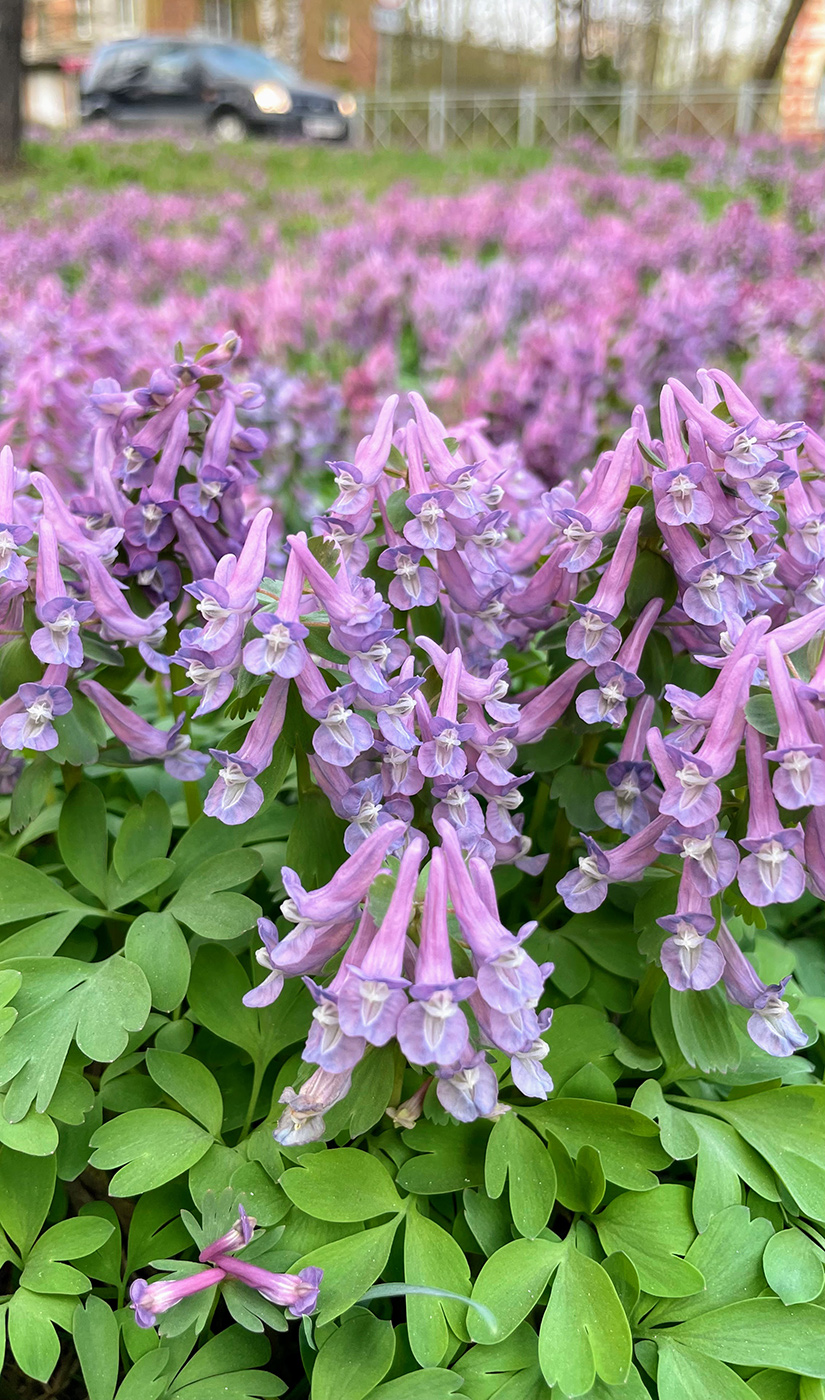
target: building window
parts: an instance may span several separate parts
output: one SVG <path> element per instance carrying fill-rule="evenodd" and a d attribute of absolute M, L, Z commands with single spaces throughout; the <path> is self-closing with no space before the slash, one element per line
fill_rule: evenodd
<path fill-rule="evenodd" d="M 117 22 L 119 30 L 128 31 L 134 31 L 136 27 L 135 4 L 135 0 L 117 0 Z"/>
<path fill-rule="evenodd" d="M 204 0 L 203 7 L 203 29 L 210 36 L 222 39 L 230 39 L 233 33 L 232 0 Z"/>
<path fill-rule="evenodd" d="M 326 12 L 324 24 L 323 39 L 319 51 L 321 57 L 330 61 L 341 62 L 347 62 L 350 57 L 350 24 L 349 17 L 336 10 Z"/>
<path fill-rule="evenodd" d="M 77 39 L 88 40 L 92 38 L 92 5 L 91 0 L 75 0 L 76 28 Z"/>

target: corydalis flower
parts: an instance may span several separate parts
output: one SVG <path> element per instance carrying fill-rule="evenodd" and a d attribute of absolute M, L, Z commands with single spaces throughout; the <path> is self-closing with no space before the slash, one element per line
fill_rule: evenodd
<path fill-rule="evenodd" d="M 280 1101 L 285 1107 L 273 1135 L 276 1141 L 285 1146 L 298 1146 L 324 1138 L 325 1128 L 324 1114 L 348 1094 L 351 1083 L 351 1072 L 333 1073 L 318 1068 L 297 1092 L 290 1086 L 283 1091 Z"/>
<path fill-rule="evenodd" d="M 456 978 L 453 968 L 447 920 L 447 895 L 445 863 L 442 851 L 436 848 L 432 855 L 421 923 L 420 944 L 415 966 L 415 980 L 409 992 L 414 1001 L 404 1008 L 399 1019 L 397 1033 L 400 1046 L 409 1061 L 418 1065 L 431 1064 L 448 1065 L 460 1060 L 468 1044 L 469 1030 L 466 1018 L 459 1004 L 476 986 L 473 978 Z"/>
<path fill-rule="evenodd" d="M 149 1329 L 156 1325 L 157 1318 L 185 1298 L 215 1286 L 227 1276 L 222 1268 L 209 1267 L 186 1277 L 178 1279 L 159 1280 L 149 1284 L 144 1279 L 135 1279 L 130 1288 L 130 1302 L 135 1314 L 135 1321 L 140 1328 Z"/>
<path fill-rule="evenodd" d="M 27 683 L 20 686 L 11 703 L 22 708 L 23 713 L 11 713 L 0 725 L 0 743 L 10 751 L 28 749 L 40 752 L 55 749 L 60 741 L 53 723 L 54 719 L 69 712 L 73 704 L 69 691 L 62 685 Z"/>
<path fill-rule="evenodd" d="M 746 1027 L 750 1038 L 767 1053 L 779 1057 L 787 1057 L 808 1044 L 808 1037 L 796 1021 L 782 995 L 790 978 L 786 977 L 778 984 L 766 984 L 760 979 L 723 922 L 718 937 L 718 945 L 724 955 L 725 963 L 723 978 L 729 1000 L 752 1011 Z"/>
<path fill-rule="evenodd" d="M 739 865 L 738 878 L 741 891 L 751 905 L 762 908 L 774 903 L 789 903 L 799 898 L 805 890 L 805 872 L 797 857 L 801 850 L 803 833 L 800 825 L 784 830 L 771 790 L 765 754 L 766 746 L 764 738 L 748 725 L 745 742 L 750 803 L 747 838 L 739 842 L 749 853 Z"/>
<path fill-rule="evenodd" d="M 720 981 L 726 963 L 719 946 L 706 936 L 715 928 L 715 919 L 709 914 L 686 912 L 658 919 L 657 923 L 671 934 L 661 948 L 661 964 L 671 986 L 678 991 L 708 989 Z"/>

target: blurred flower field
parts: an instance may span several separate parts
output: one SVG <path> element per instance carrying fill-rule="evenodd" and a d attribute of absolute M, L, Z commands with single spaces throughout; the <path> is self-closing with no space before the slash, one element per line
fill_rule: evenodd
<path fill-rule="evenodd" d="M 518 440 L 527 465 L 549 482 L 581 468 L 614 439 L 636 402 L 650 409 L 668 375 L 689 378 L 701 364 L 725 367 L 778 418 L 822 422 L 825 354 L 825 290 L 819 275 L 825 243 L 825 166 L 815 155 L 760 141 L 734 151 L 670 142 L 630 171 L 585 146 L 543 169 L 529 170 L 538 153 L 485 153 L 462 159 L 254 148 L 229 164 L 223 152 L 158 150 L 141 145 L 79 143 L 69 149 L 39 147 L 39 182 L 7 190 L 0 225 L 0 261 L 8 271 L 0 291 L 0 416 L 13 419 L 22 462 L 81 472 L 88 439 L 86 392 L 96 378 L 113 377 L 126 389 L 144 381 L 177 340 L 213 342 L 231 325 L 240 333 L 248 372 L 266 388 L 256 422 L 274 429 L 267 460 L 276 480 L 346 454 L 390 391 L 420 389 L 445 420 L 485 418 L 495 444 Z M 173 194 L 153 189 L 159 165 L 172 170 Z"/>

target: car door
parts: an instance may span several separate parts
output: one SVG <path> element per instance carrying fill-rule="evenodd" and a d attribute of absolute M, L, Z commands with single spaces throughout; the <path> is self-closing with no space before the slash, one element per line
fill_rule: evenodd
<path fill-rule="evenodd" d="M 152 53 L 145 79 L 145 97 L 143 105 L 145 119 L 155 124 L 168 125 L 192 124 L 203 120 L 203 104 L 200 90 L 201 86 L 195 48 L 188 44 L 158 45 Z"/>

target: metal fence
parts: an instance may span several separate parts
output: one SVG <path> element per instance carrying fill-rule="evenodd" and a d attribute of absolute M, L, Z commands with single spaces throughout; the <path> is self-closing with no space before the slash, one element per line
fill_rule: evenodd
<path fill-rule="evenodd" d="M 440 151 L 450 148 L 476 148 L 559 147 L 576 138 L 586 137 L 609 149 L 629 156 L 652 139 L 669 136 L 730 138 L 777 130 L 778 92 L 776 85 L 749 83 L 735 89 L 711 87 L 665 91 L 632 87 L 564 91 L 528 89 L 507 93 L 431 92 L 387 98 L 368 96 L 361 100 L 356 138 L 364 147 Z"/>

